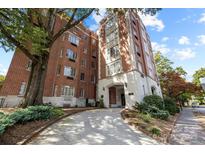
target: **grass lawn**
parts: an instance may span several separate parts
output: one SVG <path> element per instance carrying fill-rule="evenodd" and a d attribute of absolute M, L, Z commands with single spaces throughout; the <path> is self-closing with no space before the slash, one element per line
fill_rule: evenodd
<path fill-rule="evenodd" d="M 135 110 L 126 109 L 124 110 L 123 110 L 121 114 L 123 119 L 128 122 L 129 125 L 133 126 L 137 129 L 141 131 L 147 135 L 155 139 L 160 142 L 165 143 L 167 143 L 167 141 L 169 137 L 175 123 L 175 121 L 177 118 L 178 114 L 177 114 L 174 116 L 170 116 L 168 120 L 167 121 L 153 118 L 151 117 L 147 117 L 146 115 L 142 114 Z"/>
<path fill-rule="evenodd" d="M 56 120 L 58 118 L 53 118 L 55 119 L 44 120 L 40 120 L 36 121 L 28 122 L 24 124 L 15 124 L 15 125 L 8 128 L 0 137 L 0 145 L 5 145 L 11 144 L 13 145 L 18 143 L 19 142 L 20 142 L 29 136 L 34 132 L 40 128 L 44 127 L 50 123 Z M 94 109 L 96 108 L 91 107 L 89 108 L 63 108 L 64 114 L 63 116 L 68 115 L 69 115 L 87 110 Z M 2 112 L 5 114 L 10 114 L 18 109 L 16 108 L 0 108 L 0 112 Z"/>

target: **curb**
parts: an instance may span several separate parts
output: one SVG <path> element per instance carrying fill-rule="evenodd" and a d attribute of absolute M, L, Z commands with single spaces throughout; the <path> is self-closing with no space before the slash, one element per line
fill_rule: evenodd
<path fill-rule="evenodd" d="M 16 145 L 27 145 L 25 144 L 29 143 L 30 140 L 36 136 L 41 132 L 53 124 L 61 120 L 62 120 L 62 119 L 67 117 L 81 112 L 85 112 L 86 111 L 100 109 L 98 108 L 92 108 L 90 109 L 86 109 L 82 111 L 74 111 L 73 113 L 69 113 L 57 118 L 57 119 L 52 120 L 45 125 L 41 127 L 35 131 L 33 132 L 29 135 L 27 136 L 29 137 L 25 137 L 27 138 L 17 143 Z"/>
<path fill-rule="evenodd" d="M 176 118 L 172 127 L 166 139 L 166 144 L 169 144 L 170 142 L 170 138 L 174 128 L 178 119 L 181 114 L 181 111 Z"/>

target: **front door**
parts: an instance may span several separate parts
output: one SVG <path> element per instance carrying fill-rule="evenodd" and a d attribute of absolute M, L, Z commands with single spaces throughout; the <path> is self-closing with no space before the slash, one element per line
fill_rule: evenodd
<path fill-rule="evenodd" d="M 113 104 L 116 104 L 116 88 L 114 87 L 110 87 L 109 90 L 109 105 L 111 108 Z"/>
<path fill-rule="evenodd" d="M 121 101 L 122 107 L 125 107 L 126 104 L 125 99 L 125 95 L 123 94 L 121 94 Z"/>

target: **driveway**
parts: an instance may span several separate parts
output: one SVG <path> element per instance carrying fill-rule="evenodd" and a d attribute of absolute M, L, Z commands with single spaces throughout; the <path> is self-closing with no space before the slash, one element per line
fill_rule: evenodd
<path fill-rule="evenodd" d="M 54 124 L 39 134 L 39 136 L 34 139 L 28 144 L 49 144 L 54 145 L 52 144 L 63 145 L 79 144 L 94 145 L 124 145 L 131 144 L 135 145 L 140 144 L 158 144 L 156 141 L 145 135 L 141 132 L 133 129 L 126 124 L 122 119 L 120 115 L 120 109 L 97 109 L 99 110 L 94 110 L 82 112 L 69 117 L 65 118 L 59 122 Z"/>
<path fill-rule="evenodd" d="M 199 124 L 196 118 L 193 114 L 192 110 L 194 109 L 190 108 L 184 108 L 175 126 L 170 139 L 170 144 L 177 144 L 194 145 L 204 145 L 205 143 L 205 132 L 201 126 Z"/>

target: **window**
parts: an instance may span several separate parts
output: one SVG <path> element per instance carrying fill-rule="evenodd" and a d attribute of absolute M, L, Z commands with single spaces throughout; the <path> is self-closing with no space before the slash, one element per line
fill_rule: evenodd
<path fill-rule="evenodd" d="M 83 51 L 86 55 L 87 53 L 87 48 L 84 48 Z"/>
<path fill-rule="evenodd" d="M 77 54 L 75 53 L 70 49 L 68 49 L 67 52 L 67 56 L 70 60 L 75 61 L 77 57 Z"/>
<path fill-rule="evenodd" d="M 136 24 L 134 20 L 133 19 L 132 21 L 135 26 Z"/>
<path fill-rule="evenodd" d="M 96 79 L 95 75 L 91 75 L 91 82 L 94 83 L 95 83 Z"/>
<path fill-rule="evenodd" d="M 96 64 L 95 66 L 96 63 L 95 62 L 91 62 L 91 66 L 92 68 L 96 68 Z"/>
<path fill-rule="evenodd" d="M 71 43 L 72 44 L 78 46 L 79 44 L 79 39 L 76 35 L 72 34 L 69 35 L 69 40 Z"/>
<path fill-rule="evenodd" d="M 74 78 L 75 76 L 75 69 L 71 67 L 65 66 L 64 69 L 64 76 L 70 77 Z"/>
<path fill-rule="evenodd" d="M 83 36 L 82 34 L 82 39 L 85 40 L 87 40 L 87 36 L 84 34 Z"/>
<path fill-rule="evenodd" d="M 97 55 L 95 50 L 93 50 L 92 53 L 92 57 L 96 58 Z"/>
<path fill-rule="evenodd" d="M 58 64 L 57 69 L 57 73 L 55 74 L 60 75 L 61 70 L 61 66 L 62 65 Z"/>
<path fill-rule="evenodd" d="M 85 90 L 81 88 L 80 91 L 80 97 L 84 97 L 85 95 Z"/>
<path fill-rule="evenodd" d="M 27 67 L 26 65 L 26 70 L 31 71 L 32 64 L 32 60 L 28 60 Z"/>
<path fill-rule="evenodd" d="M 86 59 L 82 59 L 81 62 L 81 66 L 86 67 Z"/>
<path fill-rule="evenodd" d="M 143 43 L 144 47 L 144 51 L 148 53 L 149 53 L 148 45 L 144 39 Z"/>
<path fill-rule="evenodd" d="M 80 80 L 85 80 L 85 73 L 81 73 L 80 78 Z"/>
<path fill-rule="evenodd" d="M 111 33 L 107 36 L 106 37 L 106 43 L 108 43 L 112 41 L 113 41 L 113 40 L 118 38 L 118 32 L 116 31 L 112 33 Z"/>
<path fill-rule="evenodd" d="M 62 59 L 63 55 L 63 49 L 61 49 L 60 52 L 60 56 Z"/>
<path fill-rule="evenodd" d="M 20 86 L 19 93 L 20 96 L 24 96 L 24 95 L 26 91 L 26 82 L 22 82 Z"/>
<path fill-rule="evenodd" d="M 55 85 L 54 87 L 53 96 L 57 97 L 55 96 L 57 96 L 58 85 Z"/>
<path fill-rule="evenodd" d="M 70 86 L 63 86 L 62 88 L 61 95 L 64 96 L 74 96 L 74 88 Z"/>
<path fill-rule="evenodd" d="M 138 63 L 138 68 L 140 72 L 143 72 L 142 65 L 139 61 Z"/>
<path fill-rule="evenodd" d="M 156 93 L 156 89 L 153 85 L 151 88 L 152 95 L 155 95 Z"/>
<path fill-rule="evenodd" d="M 116 22 L 116 18 L 115 17 L 111 17 L 113 18 L 109 19 L 108 23 L 107 21 L 105 28 L 107 32 L 108 31 L 112 29 L 114 26 L 115 28 Z"/>
<path fill-rule="evenodd" d="M 107 74 L 108 76 L 116 74 L 120 72 L 121 72 L 121 65 L 119 60 L 118 60 L 113 63 L 108 65 L 107 68 Z"/>
<path fill-rule="evenodd" d="M 96 44 L 96 40 L 94 39 L 92 39 L 92 45 L 95 45 Z"/>

